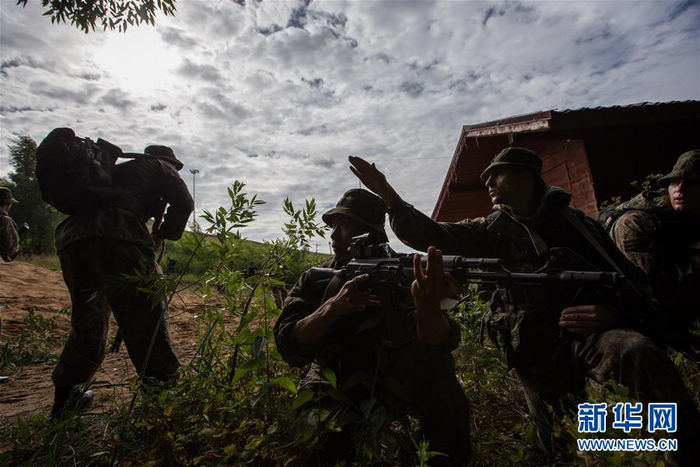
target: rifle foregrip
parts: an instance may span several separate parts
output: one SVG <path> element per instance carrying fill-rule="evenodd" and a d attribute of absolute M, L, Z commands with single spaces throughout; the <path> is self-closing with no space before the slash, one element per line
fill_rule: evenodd
<path fill-rule="evenodd" d="M 622 283 L 625 279 L 624 275 L 614 272 L 584 271 L 562 271 L 556 274 L 560 282 L 580 284 L 584 285 L 587 284 L 613 288 Z"/>

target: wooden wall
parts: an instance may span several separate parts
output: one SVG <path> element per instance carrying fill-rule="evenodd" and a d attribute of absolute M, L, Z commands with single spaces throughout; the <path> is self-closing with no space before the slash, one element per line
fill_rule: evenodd
<path fill-rule="evenodd" d="M 557 186 L 572 194 L 571 206 L 581 210 L 588 215 L 593 217 L 597 216 L 597 201 L 594 189 L 593 179 L 584 143 L 581 139 L 570 138 L 566 136 L 556 137 L 549 133 L 529 133 L 515 136 L 513 145 L 525 147 L 534 151 L 543 159 L 542 179 L 550 186 Z"/>

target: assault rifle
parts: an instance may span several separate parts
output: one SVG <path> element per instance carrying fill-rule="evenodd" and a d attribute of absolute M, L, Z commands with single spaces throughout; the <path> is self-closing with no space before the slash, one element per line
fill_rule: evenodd
<path fill-rule="evenodd" d="M 659 341 L 662 345 L 673 347 L 695 361 L 699 360 L 697 351 L 700 347 L 700 337 L 679 326 L 673 319 L 659 309 L 656 305 L 622 274 L 617 272 L 601 271 L 572 250 L 565 248 L 551 248 L 549 260 L 540 268 L 530 273 L 510 271 L 499 258 L 473 258 L 443 254 L 442 261 L 443 270 L 449 273 L 462 285 L 475 284 L 490 285 L 498 289 L 517 287 L 547 287 L 551 291 L 571 297 L 569 305 L 602 303 L 619 304 L 625 308 L 635 310 L 635 315 L 628 317 L 637 322 L 635 326 L 643 333 Z M 413 268 L 413 254 L 396 254 L 385 244 L 374 244 L 366 234 L 354 238 L 348 251 L 355 257 L 342 269 L 311 268 L 311 282 L 324 290 L 333 277 L 339 276 L 344 282 L 365 273 L 370 275 L 369 286 L 384 284 L 409 290 L 414 279 Z M 428 258 L 423 254 L 421 261 L 424 268 Z"/>
<path fill-rule="evenodd" d="M 444 271 L 449 273 L 461 284 L 491 284 L 498 287 L 513 286 L 538 286 L 558 284 L 584 287 L 588 286 L 598 288 L 619 290 L 627 285 L 625 275 L 615 272 L 588 270 L 574 270 L 564 269 L 558 265 L 566 263 L 565 258 L 572 258 L 581 264 L 584 260 L 570 250 L 561 248 L 552 248 L 550 259 L 543 267 L 531 273 L 513 272 L 506 268 L 500 258 L 473 258 L 451 255 L 443 255 L 442 264 Z M 412 254 L 397 254 L 393 257 L 371 258 L 354 258 L 342 269 L 322 268 L 311 268 L 311 281 L 325 283 L 338 274 L 344 280 L 349 280 L 360 275 L 370 274 L 370 284 L 391 284 L 409 287 L 414 279 Z M 427 257 L 423 254 L 421 261 L 425 268 Z"/>

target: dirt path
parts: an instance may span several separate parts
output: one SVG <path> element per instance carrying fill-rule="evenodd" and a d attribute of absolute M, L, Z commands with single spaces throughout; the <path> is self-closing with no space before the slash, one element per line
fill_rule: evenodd
<path fill-rule="evenodd" d="M 13 344 L 27 334 L 27 325 L 25 320 L 30 313 L 35 313 L 56 322 L 49 334 L 57 339 L 57 344 L 52 350 L 57 357 L 69 330 L 70 314 L 70 299 L 60 272 L 18 261 L 11 263 L 0 263 L 0 317 L 2 321 L 0 332 L 0 350 L 8 343 Z M 0 428 L 14 423 L 18 416 L 26 418 L 36 414 L 48 414 L 53 398 L 53 387 L 50 376 L 54 363 L 40 362 L 18 367 L 6 367 L 1 374 L 10 377 L 9 382 L 0 385 Z M 128 382 L 136 374 L 123 346 L 118 354 L 108 354 L 96 375 L 93 387 L 96 391 L 95 403 L 90 407 L 90 412 L 100 412 L 108 409 L 115 397 L 119 399 L 130 397 Z M 175 352 L 183 364 L 188 361 L 196 350 L 197 338 L 197 324 L 193 317 L 201 303 L 201 298 L 192 293 L 184 292 L 175 296 L 170 307 L 170 330 Z M 116 325 L 112 318 L 110 329 L 110 342 L 116 330 Z M 9 447 L 0 442 L 0 452 Z"/>

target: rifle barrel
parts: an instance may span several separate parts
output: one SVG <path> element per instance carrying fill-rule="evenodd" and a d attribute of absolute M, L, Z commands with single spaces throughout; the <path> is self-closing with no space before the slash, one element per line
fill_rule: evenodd
<path fill-rule="evenodd" d="M 450 255 L 443 257 L 443 267 L 445 271 L 451 273 L 459 282 L 504 285 L 511 285 L 532 286 L 557 283 L 575 285 L 594 285 L 599 287 L 612 288 L 624 283 L 624 275 L 615 272 L 567 270 L 524 273 L 520 272 L 512 272 L 506 269 L 499 258 L 470 258 Z M 395 258 L 361 259 L 353 259 L 342 269 L 312 268 L 316 277 L 325 277 L 329 278 L 337 274 L 345 274 L 351 277 L 367 273 L 384 277 L 394 275 L 401 278 L 396 282 L 413 280 L 413 255 L 404 255 Z M 427 257 L 423 256 L 422 261 L 424 265 Z"/>

